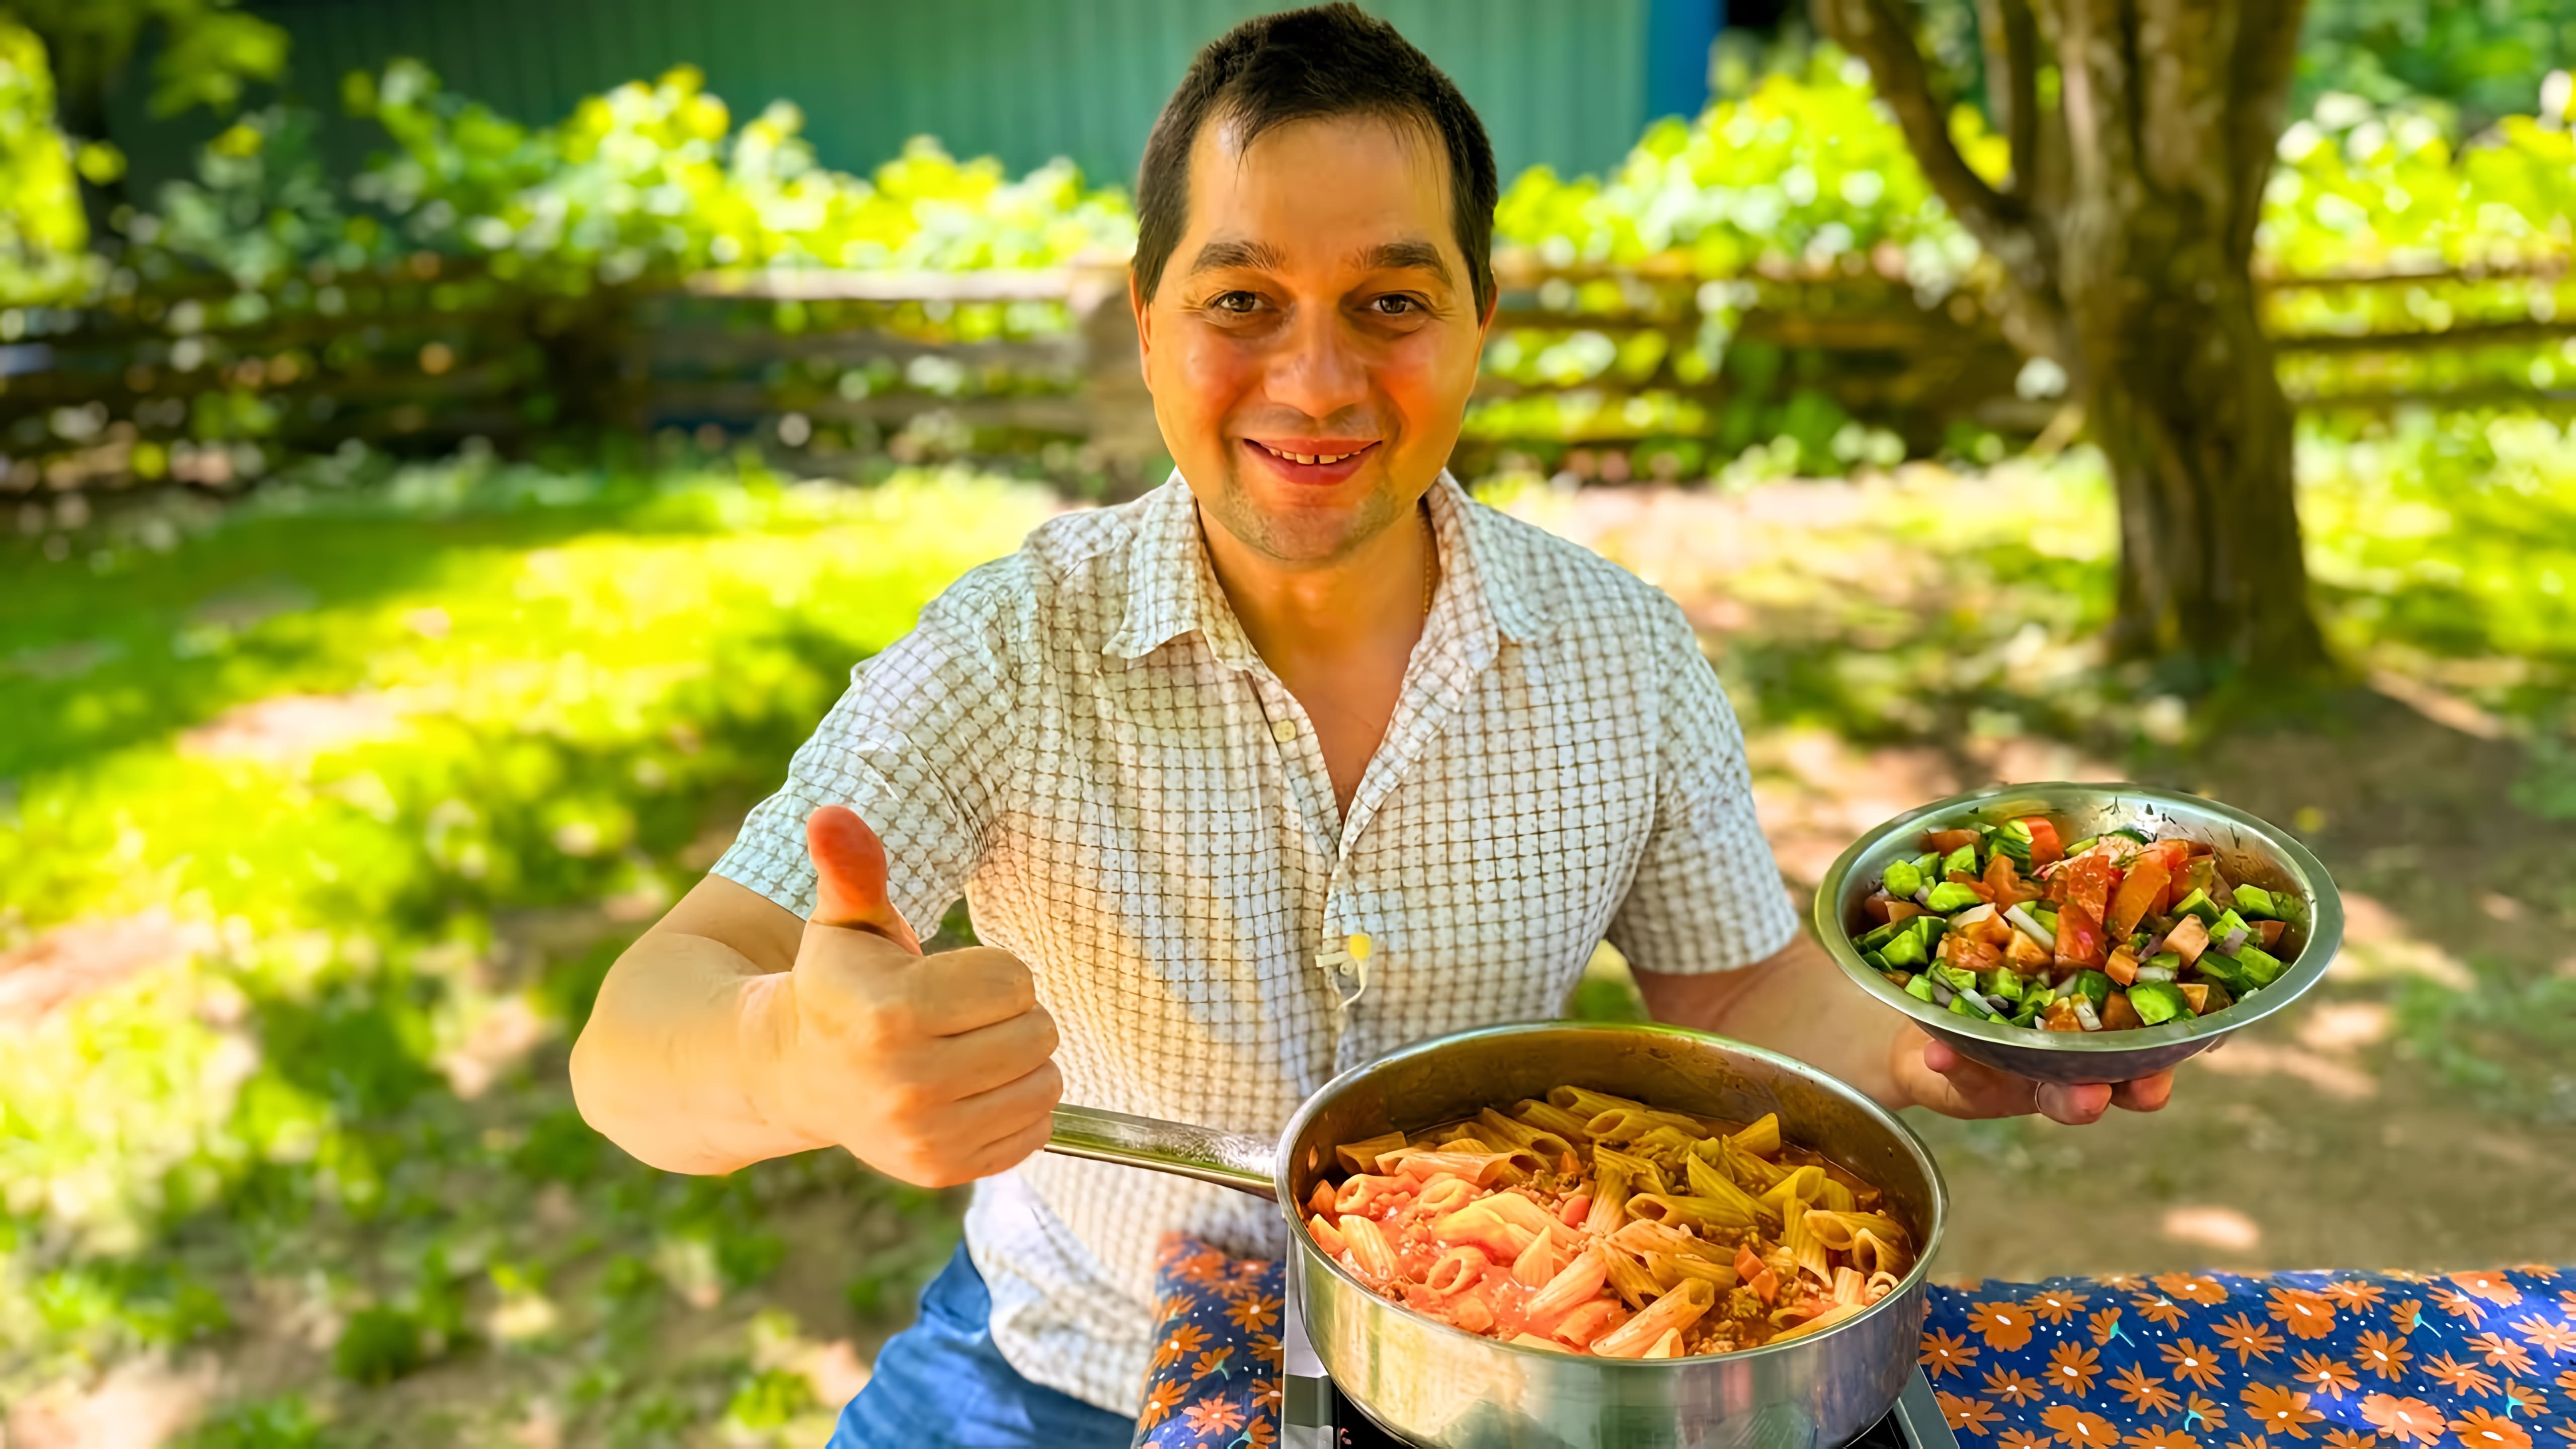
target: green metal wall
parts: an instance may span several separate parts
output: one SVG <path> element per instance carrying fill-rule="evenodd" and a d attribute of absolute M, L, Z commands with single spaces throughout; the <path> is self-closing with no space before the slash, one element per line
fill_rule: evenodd
<path fill-rule="evenodd" d="M 503 0 L 254 0 L 250 8 L 292 33 L 291 91 L 334 116 L 340 76 L 402 54 L 424 59 L 450 87 L 522 120 L 559 119 L 581 96 L 688 61 L 705 70 L 711 88 L 745 118 L 776 97 L 797 102 L 822 159 L 836 167 L 865 168 L 893 154 L 909 135 L 934 134 L 960 155 L 996 154 L 1015 171 L 1067 154 L 1097 180 L 1130 185 L 1151 120 L 1197 48 L 1239 19 L 1272 7 L 1255 0 Z M 1453 75 L 1488 124 L 1504 176 L 1541 161 L 1567 172 L 1600 169 L 1621 157 L 1649 118 L 1650 34 L 1664 0 L 1366 0 Z M 127 111 L 119 128 L 142 181 L 177 168 L 206 122 L 156 126 Z M 353 161 L 364 137 L 346 127 L 333 150 Z"/>

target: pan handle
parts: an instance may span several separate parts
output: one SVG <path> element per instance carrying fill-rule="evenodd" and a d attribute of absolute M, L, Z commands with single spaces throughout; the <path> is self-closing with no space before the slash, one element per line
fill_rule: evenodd
<path fill-rule="evenodd" d="M 1219 1132 L 1200 1126 L 1082 1106 L 1060 1105 L 1053 1110 L 1053 1129 L 1045 1151 L 1178 1175 L 1276 1200 L 1273 1170 L 1278 1149 L 1272 1140 Z"/>

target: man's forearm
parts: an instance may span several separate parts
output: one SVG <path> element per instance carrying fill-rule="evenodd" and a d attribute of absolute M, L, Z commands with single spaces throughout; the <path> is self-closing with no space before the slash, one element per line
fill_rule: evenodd
<path fill-rule="evenodd" d="M 794 1029 L 787 972 L 763 972 L 738 950 L 705 936 L 654 931 L 629 948 L 611 969 L 572 1055 L 571 1074 L 576 1101 L 586 1121 L 639 1160 L 668 1171 L 705 1174 L 730 1172 L 753 1162 L 822 1146 L 768 1119 L 759 1107 L 761 1065 L 781 1056 L 769 1035 Z"/>
<path fill-rule="evenodd" d="M 1892 1062 L 1893 1050 L 1907 1018 L 1880 1005 L 1850 982 L 1812 939 L 1801 932 L 1782 952 L 1741 970 L 1693 975 L 1662 975 L 1640 971 L 1635 976 L 1649 1010 L 1657 1020 L 1714 1032 L 1789 1055 L 1819 1067 L 1889 1106 L 1912 1105 L 1910 1096 L 1899 1086 Z"/>

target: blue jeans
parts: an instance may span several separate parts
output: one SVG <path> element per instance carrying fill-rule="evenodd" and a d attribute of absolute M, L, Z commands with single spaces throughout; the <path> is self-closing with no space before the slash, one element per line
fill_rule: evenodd
<path fill-rule="evenodd" d="M 917 1323 L 890 1339 L 876 1357 L 870 1381 L 844 1410 L 828 1449 L 1130 1449 L 1136 1432 L 1134 1421 L 1027 1380 L 1004 1360 L 990 1334 L 991 1300 L 983 1280 L 962 1246 L 922 1294 Z"/>

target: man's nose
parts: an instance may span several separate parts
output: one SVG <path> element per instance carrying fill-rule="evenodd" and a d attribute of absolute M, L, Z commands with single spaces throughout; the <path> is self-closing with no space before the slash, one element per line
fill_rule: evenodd
<path fill-rule="evenodd" d="M 1266 390 L 1271 402 L 1293 408 L 1320 422 L 1366 401 L 1369 391 L 1366 363 L 1336 311 L 1331 308 L 1302 307 L 1271 360 Z"/>

